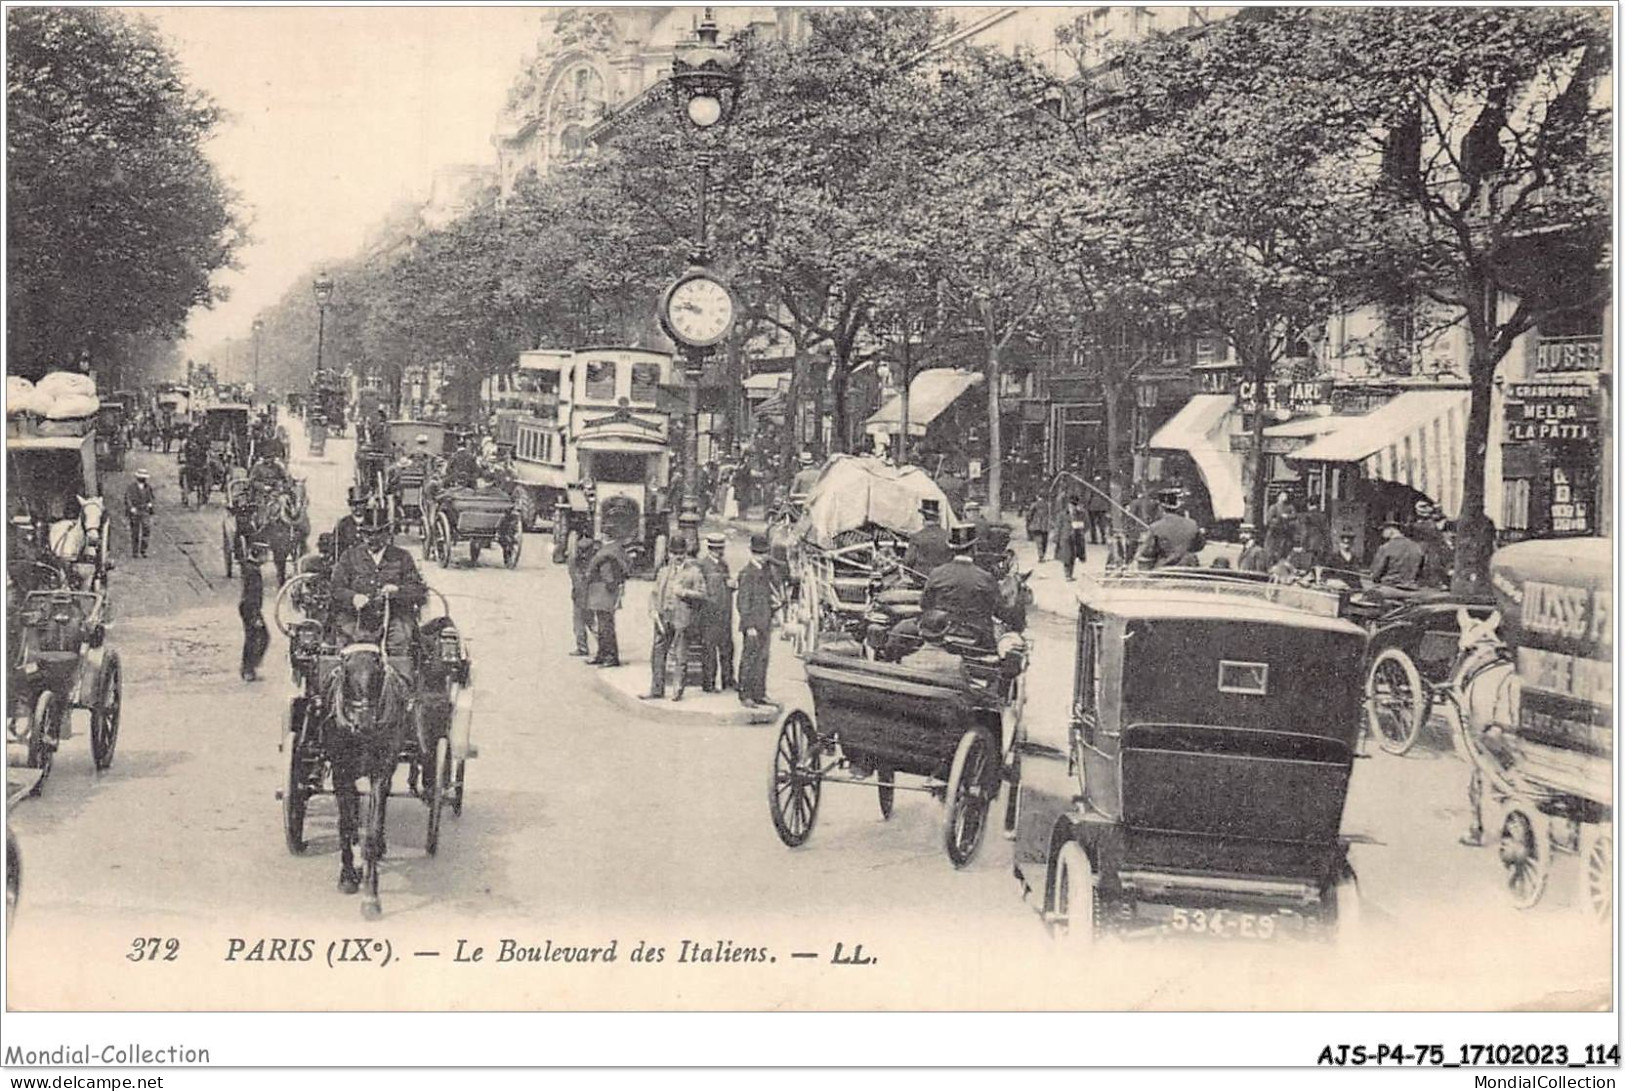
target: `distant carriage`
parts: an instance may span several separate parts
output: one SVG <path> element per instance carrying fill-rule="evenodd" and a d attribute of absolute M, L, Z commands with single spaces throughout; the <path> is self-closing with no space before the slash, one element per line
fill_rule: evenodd
<path fill-rule="evenodd" d="M 425 557 L 435 559 L 444 567 L 449 567 L 457 547 L 466 542 L 468 546 L 470 563 L 477 564 L 482 551 L 487 548 L 500 548 L 505 566 L 510 569 L 517 567 L 523 548 L 523 517 L 518 502 L 500 489 L 451 488 L 440 491 L 436 496 L 425 520 L 426 531 L 424 541 Z"/>

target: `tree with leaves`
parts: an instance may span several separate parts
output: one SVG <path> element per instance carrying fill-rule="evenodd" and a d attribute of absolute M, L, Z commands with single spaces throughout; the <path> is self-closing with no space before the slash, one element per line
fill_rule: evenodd
<path fill-rule="evenodd" d="M 1362 122 L 1363 152 L 1379 169 L 1366 172 L 1371 186 L 1361 205 L 1380 230 L 1374 266 L 1383 279 L 1444 308 L 1465 326 L 1470 352 L 1466 370 L 1471 389 L 1455 572 L 1459 589 L 1482 587 L 1494 538 L 1485 503 L 1485 453 L 1489 444 L 1493 387 L 1499 367 L 1519 337 L 1553 319 L 1598 308 L 1609 298 L 1612 112 L 1603 95 L 1611 74 L 1610 20 L 1602 10 L 1560 7 L 1512 8 L 1367 8 L 1323 13 L 1325 50 L 1314 55 L 1324 72 L 1337 71 L 1352 114 Z"/>
<path fill-rule="evenodd" d="M 231 194 L 202 150 L 221 118 L 209 98 L 187 86 L 169 48 L 147 21 L 107 8 L 36 7 L 7 9 L 8 369 L 31 377 L 87 359 L 93 367 L 107 364 L 126 336 L 147 334 L 178 335 L 190 310 L 221 298 L 210 274 L 229 265 L 243 240 L 243 221 Z"/>

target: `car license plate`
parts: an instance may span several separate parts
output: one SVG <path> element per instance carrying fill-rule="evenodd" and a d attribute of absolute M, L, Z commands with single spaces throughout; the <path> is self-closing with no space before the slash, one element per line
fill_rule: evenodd
<path fill-rule="evenodd" d="M 1289 911 L 1248 911 L 1219 907 L 1193 907 L 1142 903 L 1137 907 L 1137 915 L 1159 924 L 1161 933 L 1170 936 L 1192 936 L 1222 940 L 1269 941 L 1288 935 L 1301 934 L 1304 928 L 1304 917 Z"/>

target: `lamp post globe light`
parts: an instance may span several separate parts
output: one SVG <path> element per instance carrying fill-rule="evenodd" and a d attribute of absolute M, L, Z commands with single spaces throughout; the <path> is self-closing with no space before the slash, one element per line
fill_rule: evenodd
<path fill-rule="evenodd" d="M 325 312 L 333 292 L 334 284 L 326 271 L 322 271 L 313 281 L 313 291 L 319 313 L 318 337 L 316 369 L 319 373 L 322 368 Z"/>
<path fill-rule="evenodd" d="M 707 205 L 711 146 L 734 115 L 742 81 L 738 56 L 718 43 L 719 32 L 711 8 L 706 8 L 693 41 L 681 44 L 675 52 L 670 79 L 672 99 L 680 124 L 702 142 L 694 157 L 698 177 L 695 242 L 690 267 L 670 285 L 660 300 L 659 319 L 664 330 L 684 351 L 687 394 L 680 532 L 691 548 L 697 547 L 701 519 L 698 492 L 698 422 L 699 386 L 705 359 L 728 335 L 735 311 L 732 295 L 725 283 L 710 271 L 707 232 Z"/>
<path fill-rule="evenodd" d="M 259 390 L 260 371 L 259 367 L 261 339 L 265 325 L 263 319 L 255 318 L 251 326 L 253 341 L 253 382 L 257 394 Z"/>

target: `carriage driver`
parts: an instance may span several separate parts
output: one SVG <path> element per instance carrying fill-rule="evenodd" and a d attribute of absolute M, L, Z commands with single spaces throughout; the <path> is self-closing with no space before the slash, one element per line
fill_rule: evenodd
<path fill-rule="evenodd" d="M 427 599 L 427 589 L 410 554 L 392 543 L 393 525 L 386 512 L 372 507 L 361 526 L 362 542 L 346 551 L 335 564 L 329 586 L 332 614 L 331 625 L 344 644 L 370 640 L 381 617 L 384 596 L 390 598 L 390 626 L 383 645 L 387 656 L 406 656 L 415 646 L 418 611 Z"/>

